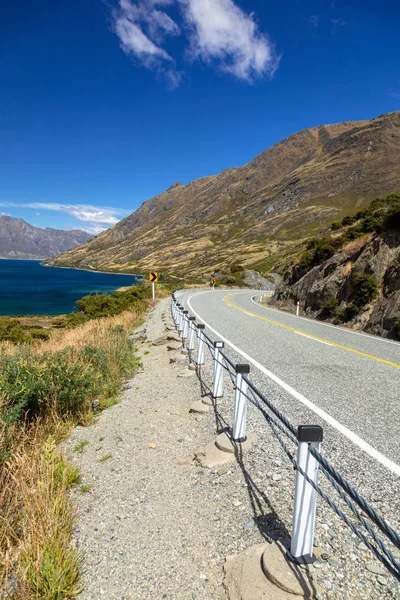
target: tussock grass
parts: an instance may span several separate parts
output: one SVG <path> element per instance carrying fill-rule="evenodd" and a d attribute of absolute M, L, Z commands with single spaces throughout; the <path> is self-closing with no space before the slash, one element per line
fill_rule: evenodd
<path fill-rule="evenodd" d="M 67 463 L 56 447 L 56 442 L 66 436 L 73 424 L 59 421 L 52 423 L 39 421 L 15 434 L 16 446 L 12 455 L 2 466 L 0 477 L 0 550 L 2 558 L 0 562 L 0 580 L 1 598 L 60 600 L 72 596 L 80 591 L 79 576 L 81 557 L 70 541 L 74 524 L 75 512 L 66 492 L 80 481 L 79 470 Z"/>
<path fill-rule="evenodd" d="M 75 597 L 80 591 L 80 569 L 82 557 L 77 549 L 71 543 L 75 514 L 68 492 L 71 487 L 80 483 L 79 471 L 67 462 L 57 448 L 57 444 L 66 437 L 77 423 L 88 424 L 94 419 L 93 402 L 101 409 L 116 403 L 121 381 L 133 372 L 140 364 L 128 335 L 143 315 L 142 311 L 125 311 L 115 316 L 91 320 L 73 329 L 53 330 L 48 340 L 35 341 L 35 344 L 20 346 L 7 341 L 0 344 L 0 598 L 19 600 L 64 600 Z M 89 491 L 92 487 L 82 485 L 82 493 Z"/>

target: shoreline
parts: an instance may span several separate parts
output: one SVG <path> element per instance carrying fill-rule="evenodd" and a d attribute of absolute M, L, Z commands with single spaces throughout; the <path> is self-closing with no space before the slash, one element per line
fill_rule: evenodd
<path fill-rule="evenodd" d="M 102 285 L 96 286 L 96 278 L 91 283 L 91 278 L 82 277 L 82 284 L 89 286 L 90 289 L 86 292 L 82 292 L 77 298 L 77 300 L 86 295 L 101 294 L 111 294 L 129 289 L 134 286 L 139 285 L 143 280 L 145 276 L 140 275 L 88 269 L 82 269 L 71 267 L 53 267 L 56 269 L 66 269 L 78 271 L 85 273 L 95 273 L 103 275 L 110 275 L 116 277 L 124 277 L 125 281 L 111 282 L 108 280 L 104 281 Z M 76 303 L 69 309 L 65 307 L 57 309 L 52 302 L 52 307 L 42 309 L 46 312 L 36 312 L 41 309 L 38 305 L 30 312 L 28 306 L 21 306 L 22 310 L 15 309 L 13 306 L 7 306 L 10 310 L 6 312 L 0 311 L 0 318 L 23 319 L 35 318 L 36 319 L 51 319 L 65 315 L 70 314 L 76 310 Z M 40 266 L 34 268 L 40 270 L 40 267 L 50 267 L 50 265 L 43 265 L 43 259 L 19 259 L 0 257 L 0 259 L 10 262 L 14 261 L 20 263 L 24 261 L 37 262 Z M 55 282 L 69 276 L 59 274 L 59 275 L 54 274 Z M 11 270 L 18 269 L 16 264 Z M 31 269 L 28 265 L 22 269 Z M 23 308 L 28 309 L 28 312 L 24 312 Z M 6 273 L 9 270 L 4 265 Z M 44 272 L 42 276 L 46 278 Z M 72 275 L 76 279 L 78 278 Z"/>
<path fill-rule="evenodd" d="M 42 263 L 41 264 L 43 267 L 63 269 L 69 269 L 84 272 L 96 273 L 107 274 L 125 276 L 130 277 L 134 277 L 140 279 L 144 279 L 145 276 L 141 275 L 135 274 L 122 273 L 113 271 L 102 271 L 91 269 L 90 268 L 86 269 L 74 267 L 61 266 L 49 265 Z M 39 259 L 42 261 L 48 259 Z"/>
<path fill-rule="evenodd" d="M 8 257 L 4 257 L 0 256 L 0 260 L 5 260 L 24 261 L 33 261 L 40 262 L 47 259 L 40 258 L 36 259 L 37 258 L 24 258 Z"/>

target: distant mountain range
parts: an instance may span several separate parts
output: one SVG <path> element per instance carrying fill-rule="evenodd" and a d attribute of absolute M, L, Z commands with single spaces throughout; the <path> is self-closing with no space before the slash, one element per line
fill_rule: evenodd
<path fill-rule="evenodd" d="M 161 194 L 146 202 L 130 216 L 88 242 L 48 262 L 53 265 L 87 267 L 103 270 L 132 271 L 159 270 L 186 277 L 198 277 L 202 272 L 211 273 L 229 264 L 258 265 L 311 235 L 317 234 L 330 223 L 367 206 L 373 197 L 386 195 L 400 190 L 400 112 L 394 112 L 371 120 L 346 122 L 307 129 L 293 135 L 263 152 L 245 166 L 224 171 L 216 176 L 204 177 L 185 185 L 177 183 Z"/>
<path fill-rule="evenodd" d="M 42 229 L 31 225 L 22 219 L 3 215 L 0 219 L 0 257 L 4 258 L 25 259 L 45 259 L 67 251 L 89 240 L 92 236 L 86 232 L 79 230 L 66 231 L 49 228 Z"/>

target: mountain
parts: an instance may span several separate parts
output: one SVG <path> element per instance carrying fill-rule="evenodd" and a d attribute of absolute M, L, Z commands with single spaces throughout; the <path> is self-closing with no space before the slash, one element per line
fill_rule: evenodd
<path fill-rule="evenodd" d="M 67 251 L 89 240 L 93 236 L 81 230 L 75 230 L 67 231 L 48 228 L 43 229 L 32 226 L 22 219 L 3 215 L 0 219 L 0 257 L 4 258 L 31 259 L 41 259 L 48 258 Z"/>
<path fill-rule="evenodd" d="M 367 206 L 374 197 L 400 190 L 400 111 L 369 120 L 321 126 L 299 132 L 263 152 L 249 163 L 239 168 L 231 168 L 217 175 L 198 179 L 186 185 L 177 183 L 161 194 L 149 200 L 128 217 L 90 241 L 48 262 L 53 265 L 87 267 L 105 270 L 130 271 L 165 270 L 172 274 L 194 278 L 203 272 L 210 273 L 232 263 L 250 265 L 265 260 L 300 240 L 318 232 L 333 221 Z"/>

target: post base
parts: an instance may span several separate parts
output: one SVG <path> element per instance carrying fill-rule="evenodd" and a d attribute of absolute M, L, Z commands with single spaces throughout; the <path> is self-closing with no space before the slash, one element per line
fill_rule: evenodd
<path fill-rule="evenodd" d="M 202 400 L 201 400 L 203 404 L 210 407 L 214 405 L 213 399 L 211 397 L 207 396 L 203 397 Z"/>
<path fill-rule="evenodd" d="M 225 565 L 226 581 L 230 600 L 292 600 L 304 598 L 310 599 L 315 598 L 321 594 L 321 589 L 316 585 L 308 572 L 287 560 L 285 546 L 279 542 L 271 544 L 260 544 L 249 548 L 241 554 L 227 558 Z"/>
<path fill-rule="evenodd" d="M 314 554 L 310 555 L 303 555 L 299 557 L 295 557 L 291 555 L 289 548 L 286 553 L 287 556 L 290 561 L 294 563 L 299 565 L 303 564 L 313 564 L 317 559 L 317 558 Z"/>
<path fill-rule="evenodd" d="M 194 413 L 205 414 L 209 412 L 209 407 L 200 400 L 198 400 L 191 404 L 189 411 L 190 413 Z"/>
<path fill-rule="evenodd" d="M 235 441 L 232 439 L 232 435 L 230 431 L 225 431 L 217 436 L 215 443 L 216 447 L 223 452 L 234 454 L 238 452 L 245 451 L 250 449 L 251 445 L 255 440 L 255 435 L 250 434 L 242 441 Z"/>

